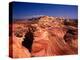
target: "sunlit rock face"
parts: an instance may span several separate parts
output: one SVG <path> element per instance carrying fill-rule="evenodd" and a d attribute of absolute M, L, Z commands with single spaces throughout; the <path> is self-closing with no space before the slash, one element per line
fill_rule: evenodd
<path fill-rule="evenodd" d="M 38 18 L 36 23 L 33 23 L 35 20 L 34 19 L 33 17 L 33 19 L 34 21 L 31 22 L 31 23 L 27 23 L 25 24 L 21 22 L 19 24 L 17 23 L 14 24 L 13 22 L 12 39 L 10 35 L 10 41 L 13 41 L 10 44 L 10 56 L 16 58 L 28 57 L 32 57 L 35 56 L 33 57 L 46 56 L 51 56 L 62 55 L 66 55 L 77 54 L 78 52 L 78 41 L 77 43 L 78 37 L 77 22 L 72 21 L 74 22 L 70 21 L 72 20 L 64 21 L 66 20 L 62 17 L 45 16 L 43 16 L 39 18 Z M 12 52 L 14 53 L 11 53 Z"/>
<path fill-rule="evenodd" d="M 40 19 L 42 20 L 38 22 L 42 24 L 37 27 L 38 28 L 36 32 L 34 34 L 35 38 L 34 36 L 34 42 L 32 48 L 32 55 L 35 56 L 46 56 L 61 55 L 72 54 L 76 54 L 76 53 L 69 44 L 74 45 L 72 44 L 76 45 L 77 48 L 77 46 L 76 42 L 78 41 L 70 39 L 72 40 L 70 41 L 77 41 L 74 43 L 69 41 L 69 39 L 67 38 L 70 38 L 66 36 L 66 39 L 68 39 L 68 42 L 65 41 L 64 36 L 68 34 L 68 32 L 67 34 L 68 28 L 64 25 L 62 20 L 59 21 L 55 19 L 57 18 L 54 17 L 53 18 L 51 17 L 46 16 Z M 73 48 L 77 50 L 76 51 L 78 50 L 75 48 Z M 50 22 L 49 20 L 50 18 Z M 43 24 L 43 28 L 42 26 Z"/>

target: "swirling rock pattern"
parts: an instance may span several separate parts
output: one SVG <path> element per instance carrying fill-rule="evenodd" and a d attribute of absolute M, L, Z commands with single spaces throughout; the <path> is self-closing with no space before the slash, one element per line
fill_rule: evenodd
<path fill-rule="evenodd" d="M 36 23 L 32 23 L 36 21 L 35 20 L 31 22 L 27 21 L 25 23 L 24 19 L 23 22 L 21 21 L 13 23 L 12 27 L 12 33 L 11 31 L 10 29 L 9 42 L 9 56 L 13 58 L 26 58 L 33 57 L 48 56 L 64 55 L 78 54 L 78 31 L 77 22 L 74 20 L 68 20 L 68 21 L 63 18 L 48 16 L 41 16 L 43 17 L 39 17 L 38 19 L 36 17 L 36 20 L 38 20 Z M 12 34 L 11 36 L 11 32 Z"/>

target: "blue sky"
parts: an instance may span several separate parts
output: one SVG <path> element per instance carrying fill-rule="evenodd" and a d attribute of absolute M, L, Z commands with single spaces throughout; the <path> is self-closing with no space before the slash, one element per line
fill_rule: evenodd
<path fill-rule="evenodd" d="M 38 16 L 41 15 L 39 16 L 44 15 L 51 16 L 62 17 L 60 16 L 67 17 L 67 16 L 71 19 L 77 19 L 78 17 L 78 7 L 74 5 L 62 5 L 52 4 L 48 4 L 34 3 L 20 2 L 12 2 L 12 6 L 13 10 L 12 8 L 13 18 L 18 19 L 22 19 L 31 17 L 36 16 Z"/>

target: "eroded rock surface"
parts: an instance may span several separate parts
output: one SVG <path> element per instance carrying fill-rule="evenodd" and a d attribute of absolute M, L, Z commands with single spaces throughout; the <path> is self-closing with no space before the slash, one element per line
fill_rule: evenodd
<path fill-rule="evenodd" d="M 43 16 L 39 18 L 37 23 L 31 23 L 33 22 L 26 24 L 28 23 L 24 24 L 25 23 L 21 24 L 23 23 L 20 24 L 16 23 L 14 24 L 13 22 L 13 27 L 11 28 L 13 28 L 12 32 L 12 36 L 10 36 L 10 41 L 13 41 L 11 42 L 10 43 L 10 56 L 14 58 L 30 57 L 35 56 L 37 57 L 42 56 L 51 56 L 60 55 L 64 55 L 77 54 L 78 52 L 78 41 L 77 43 L 78 37 L 77 22 L 73 21 L 72 23 L 72 20 L 65 21 L 65 19 L 63 18 L 48 16 Z"/>

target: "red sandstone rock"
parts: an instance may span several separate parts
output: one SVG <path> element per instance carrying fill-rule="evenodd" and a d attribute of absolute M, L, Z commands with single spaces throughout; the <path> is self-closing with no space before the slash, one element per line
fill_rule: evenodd
<path fill-rule="evenodd" d="M 10 35 L 9 45 L 10 45 L 9 49 L 10 53 L 9 52 L 10 57 L 17 58 L 22 58 L 34 56 L 38 57 L 41 56 L 49 56 L 60 55 L 64 55 L 77 54 L 77 47 L 78 49 L 77 43 L 78 45 L 77 38 L 78 40 L 77 35 L 78 35 L 77 32 L 77 27 L 73 25 L 72 25 L 71 21 L 70 24 L 69 21 L 67 22 L 71 25 L 65 25 L 65 23 L 68 23 L 66 22 L 64 22 L 64 19 L 60 18 L 45 16 L 41 17 L 40 16 L 38 23 L 32 24 L 33 23 L 29 23 L 29 25 L 25 24 L 21 22 L 17 23 L 15 23 L 17 22 L 13 23 L 12 32 L 11 31 L 12 35 L 11 37 Z M 33 40 L 31 52 L 30 53 L 29 48 L 26 48 L 26 47 L 22 45 L 22 43 L 25 37 L 25 34 L 29 31 L 33 32 L 34 39 Z M 28 41 L 27 38 L 26 41 Z M 70 31 L 72 32 L 69 32 Z"/>

